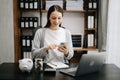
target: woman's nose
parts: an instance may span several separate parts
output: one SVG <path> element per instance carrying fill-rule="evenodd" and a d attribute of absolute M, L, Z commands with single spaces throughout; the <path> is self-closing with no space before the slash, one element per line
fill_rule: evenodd
<path fill-rule="evenodd" d="M 58 23 L 59 21 L 60 20 L 56 19 L 55 22 Z"/>

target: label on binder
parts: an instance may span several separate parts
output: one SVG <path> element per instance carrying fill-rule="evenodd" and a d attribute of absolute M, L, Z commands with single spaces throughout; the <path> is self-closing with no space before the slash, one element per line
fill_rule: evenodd
<path fill-rule="evenodd" d="M 27 40 L 23 39 L 22 40 L 22 46 L 25 46 L 25 41 Z"/>
<path fill-rule="evenodd" d="M 28 22 L 26 20 L 25 25 L 25 27 L 28 28 Z"/>
<path fill-rule="evenodd" d="M 24 8 L 24 3 L 22 2 L 20 2 L 20 8 Z"/>
<path fill-rule="evenodd" d="M 97 7 L 97 5 L 95 1 L 93 4 L 93 8 L 96 9 Z"/>
<path fill-rule="evenodd" d="M 30 9 L 33 9 L 33 3 L 30 3 Z"/>
<path fill-rule="evenodd" d="M 37 27 L 37 22 L 34 22 L 34 27 Z"/>
<path fill-rule="evenodd" d="M 24 25 L 24 22 L 21 22 L 21 26 L 23 29 Z"/>
<path fill-rule="evenodd" d="M 31 40 L 27 39 L 27 46 L 30 46 L 30 41 Z"/>
<path fill-rule="evenodd" d="M 34 9 L 37 9 L 38 7 L 37 2 L 34 2 Z"/>

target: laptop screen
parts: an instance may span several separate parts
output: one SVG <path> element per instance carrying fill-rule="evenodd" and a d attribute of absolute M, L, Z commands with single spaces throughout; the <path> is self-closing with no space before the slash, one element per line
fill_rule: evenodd
<path fill-rule="evenodd" d="M 83 54 L 83 55 L 80 60 L 80 62 L 77 69 L 76 74 L 76 76 L 78 76 L 86 74 L 95 72 L 99 71 L 102 67 L 102 66 L 105 62 L 105 55 L 107 54 L 101 53 L 92 53 L 88 54 Z"/>

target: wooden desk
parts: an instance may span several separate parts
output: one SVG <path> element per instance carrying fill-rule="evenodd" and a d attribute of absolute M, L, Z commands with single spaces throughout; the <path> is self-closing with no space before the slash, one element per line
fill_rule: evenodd
<path fill-rule="evenodd" d="M 32 70 L 30 74 L 26 74 L 21 72 L 18 67 L 18 64 L 14 63 L 4 63 L 0 65 L 0 80 L 74 80 L 76 79 L 72 77 L 61 73 L 58 71 L 57 70 L 55 74 L 53 73 L 43 73 L 45 74 L 41 73 L 36 73 L 33 71 Z M 77 79 L 80 80 L 120 80 L 120 69 L 114 65 L 112 64 L 106 64 L 108 65 L 104 65 L 101 71 L 102 72 L 97 73 L 93 73 L 88 75 L 81 76 Z"/>

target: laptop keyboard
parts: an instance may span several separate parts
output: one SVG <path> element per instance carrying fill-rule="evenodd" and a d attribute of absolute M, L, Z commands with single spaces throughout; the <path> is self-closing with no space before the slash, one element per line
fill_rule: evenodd
<path fill-rule="evenodd" d="M 69 68 L 61 70 L 63 72 L 74 72 L 75 71 L 76 73 L 77 67 L 71 67 L 73 68 Z"/>
<path fill-rule="evenodd" d="M 68 72 L 72 72 L 77 70 L 77 67 L 73 67 L 75 68 L 70 68 L 69 67 Z"/>

